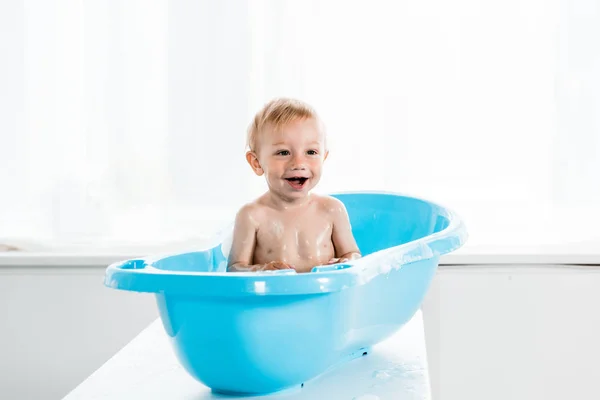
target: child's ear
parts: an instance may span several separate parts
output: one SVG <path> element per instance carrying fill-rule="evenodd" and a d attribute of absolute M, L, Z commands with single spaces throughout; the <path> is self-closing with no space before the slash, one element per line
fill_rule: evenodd
<path fill-rule="evenodd" d="M 249 164 L 255 173 L 256 175 L 261 176 L 264 172 L 255 153 L 249 150 L 246 154 L 246 159 Z"/>
<path fill-rule="evenodd" d="M 325 161 L 327 159 L 329 152 L 327 149 L 325 152 L 323 161 Z"/>

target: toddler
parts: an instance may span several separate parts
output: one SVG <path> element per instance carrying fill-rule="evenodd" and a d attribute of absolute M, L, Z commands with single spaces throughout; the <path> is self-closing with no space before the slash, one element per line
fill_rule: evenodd
<path fill-rule="evenodd" d="M 232 244 L 228 261 L 228 271 L 253 271 L 287 269 L 293 268 L 298 272 L 309 272 L 314 266 L 344 262 L 361 256 L 353 235 L 346 209 L 341 201 L 329 196 L 322 196 L 310 193 L 320 180 L 323 163 L 328 155 L 324 128 L 315 111 L 305 103 L 291 99 L 276 99 L 267 104 L 258 112 L 248 130 L 248 148 L 246 159 L 257 176 L 264 176 L 269 190 L 254 201 L 243 206 L 236 215 Z"/>

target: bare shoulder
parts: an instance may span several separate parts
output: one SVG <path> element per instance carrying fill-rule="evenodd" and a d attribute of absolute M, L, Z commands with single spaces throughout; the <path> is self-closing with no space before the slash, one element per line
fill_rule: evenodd
<path fill-rule="evenodd" d="M 257 227 L 262 219 L 263 219 L 265 206 L 258 199 L 251 202 L 244 204 L 239 210 L 236 216 L 236 223 L 240 224 L 240 223 Z"/>
<path fill-rule="evenodd" d="M 331 196 L 323 195 L 319 195 L 314 198 L 318 202 L 319 206 L 324 212 L 333 217 L 340 216 L 345 216 L 347 213 L 346 208 L 343 202 L 336 198 Z"/>

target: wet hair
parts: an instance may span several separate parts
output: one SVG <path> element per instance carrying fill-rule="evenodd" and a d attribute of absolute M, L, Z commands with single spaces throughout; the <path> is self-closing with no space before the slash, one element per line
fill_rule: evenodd
<path fill-rule="evenodd" d="M 267 127 L 272 127 L 277 130 L 289 123 L 299 119 L 306 119 L 313 118 L 318 120 L 318 116 L 315 110 L 309 105 L 299 100 L 287 98 L 277 98 L 267 103 L 263 107 L 255 116 L 247 131 L 247 146 L 250 151 L 256 151 L 258 135 Z"/>

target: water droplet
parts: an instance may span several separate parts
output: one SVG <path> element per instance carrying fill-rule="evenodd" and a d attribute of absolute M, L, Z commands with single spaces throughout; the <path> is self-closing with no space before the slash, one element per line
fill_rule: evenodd
<path fill-rule="evenodd" d="M 373 373 L 373 378 L 384 380 L 385 380 L 389 379 L 392 375 L 390 374 L 389 370 L 378 370 Z"/>

